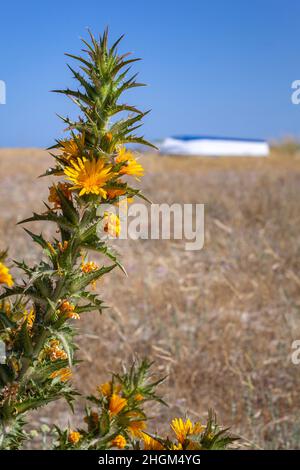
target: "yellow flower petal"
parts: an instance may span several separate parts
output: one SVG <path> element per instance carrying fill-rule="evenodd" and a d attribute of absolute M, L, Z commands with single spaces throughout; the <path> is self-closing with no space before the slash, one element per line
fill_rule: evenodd
<path fill-rule="evenodd" d="M 77 162 L 73 161 L 64 169 L 64 173 L 72 184 L 71 190 L 79 190 L 79 196 L 83 196 L 85 194 L 93 194 L 100 195 L 104 198 L 106 198 L 106 191 L 102 188 L 111 177 L 111 166 L 105 166 L 105 162 L 101 159 L 97 160 L 88 160 L 85 158 L 78 158 Z"/>

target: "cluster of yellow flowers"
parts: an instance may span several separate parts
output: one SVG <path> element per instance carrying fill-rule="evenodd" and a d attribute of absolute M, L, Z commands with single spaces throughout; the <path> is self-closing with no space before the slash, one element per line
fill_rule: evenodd
<path fill-rule="evenodd" d="M 8 268 L 4 263 L 0 262 L 0 284 L 5 284 L 9 287 L 12 287 L 14 283 L 13 280 L 12 276 L 10 273 Z"/>
<path fill-rule="evenodd" d="M 100 395 L 100 402 L 101 406 L 99 413 L 95 411 L 90 410 L 84 420 L 89 425 L 89 429 L 98 429 L 103 415 L 107 416 L 110 422 L 109 428 L 118 430 L 107 444 L 108 448 L 127 449 L 134 447 L 135 448 L 145 450 L 192 450 L 199 449 L 199 441 L 208 427 L 198 422 L 193 422 L 189 419 L 176 418 L 172 420 L 170 426 L 173 436 L 164 438 L 152 435 L 146 432 L 146 416 L 143 411 L 139 411 L 139 405 L 143 400 L 147 401 L 141 392 L 132 394 L 132 390 L 123 392 L 121 384 L 110 381 L 102 384 L 96 389 Z M 69 429 L 67 437 L 68 443 L 78 448 L 87 440 L 87 434 L 82 430 L 77 430 Z"/>
<path fill-rule="evenodd" d="M 146 429 L 146 422 L 142 415 L 138 412 L 132 411 L 128 408 L 128 398 L 122 396 L 122 390 L 120 384 L 113 385 L 112 382 L 107 382 L 98 387 L 98 391 L 107 399 L 108 403 L 108 408 L 110 416 L 113 417 L 118 415 L 123 411 L 125 418 L 129 419 L 127 430 L 131 435 L 137 437 L 141 436 L 141 431 Z M 139 401 L 143 400 L 143 396 L 140 394 L 136 394 L 133 398 L 134 401 Z"/>
<path fill-rule="evenodd" d="M 157 438 L 150 435 L 143 431 L 139 431 L 138 436 L 140 439 L 140 447 L 144 450 L 195 450 L 195 445 L 189 438 L 199 435 L 206 429 L 206 426 L 202 425 L 198 422 L 193 424 L 189 418 L 185 420 L 181 418 L 174 418 L 170 425 L 171 430 L 174 432 L 177 442 L 173 442 L 169 437 L 166 439 Z M 111 446 L 121 449 L 125 448 L 127 444 L 125 437 L 121 434 L 118 434 L 111 442 Z M 164 446 L 164 441 L 169 443 Z"/>
<path fill-rule="evenodd" d="M 113 161 L 109 163 L 101 158 L 96 159 L 93 156 L 89 158 L 81 155 L 81 150 L 84 146 L 84 137 L 82 136 L 75 139 L 70 139 L 60 143 L 62 152 L 61 158 L 64 163 L 63 173 L 69 183 L 59 183 L 58 186 L 53 185 L 50 189 L 49 202 L 53 203 L 56 207 L 59 207 L 56 188 L 60 189 L 68 199 L 71 197 L 71 193 L 75 191 L 81 196 L 92 194 L 101 196 L 104 199 L 113 198 L 123 194 L 125 190 L 118 188 L 118 178 L 124 175 L 133 176 L 138 179 L 144 175 L 144 170 L 141 164 L 137 161 L 132 152 L 122 146 L 118 150 L 116 155 Z M 113 179 L 116 188 L 107 185 Z M 62 172 L 58 172 L 57 175 L 60 176 Z"/>
<path fill-rule="evenodd" d="M 51 339 L 53 340 L 50 340 L 49 344 L 50 345 L 45 348 L 45 353 L 50 359 L 53 362 L 57 360 L 62 360 L 67 359 L 67 355 L 65 351 L 61 348 L 60 342 L 56 339 Z"/>
<path fill-rule="evenodd" d="M 173 442 L 169 438 L 165 440 L 151 436 L 145 432 L 146 426 L 146 421 L 141 418 L 140 420 L 130 422 L 126 430 L 130 434 L 139 439 L 143 449 L 146 450 L 163 450 L 168 448 L 168 450 L 180 450 L 187 449 L 192 450 L 194 447 L 193 442 L 188 438 L 199 435 L 206 429 L 206 426 L 200 424 L 200 422 L 193 423 L 190 419 L 183 420 L 182 418 L 177 418 L 173 419 L 170 426 L 176 437 L 177 442 Z M 126 409 L 127 404 L 127 400 L 119 395 L 121 389 L 119 386 L 117 390 L 112 391 L 112 385 L 109 381 L 98 388 L 105 396 L 110 396 L 109 403 L 109 411 L 112 416 L 119 414 L 122 410 Z M 125 448 L 127 444 L 125 437 L 121 434 L 118 434 L 111 442 L 111 447 Z M 140 394 L 136 394 L 133 398 L 137 401 L 143 400 L 144 397 Z M 163 441 L 168 442 L 168 447 L 164 446 Z M 133 416 L 136 414 L 131 412 L 129 416 Z"/>
<path fill-rule="evenodd" d="M 123 146 L 120 146 L 112 162 L 108 162 L 101 158 L 96 159 L 92 155 L 88 158 L 82 155 L 84 144 L 84 135 L 60 142 L 60 158 L 64 165 L 63 170 L 56 173 L 59 176 L 63 173 L 68 182 L 59 183 L 49 188 L 49 202 L 54 205 L 53 209 L 59 209 L 61 203 L 56 190 L 61 191 L 67 199 L 71 200 L 74 191 L 80 197 L 87 195 L 94 195 L 99 196 L 103 199 L 113 200 L 125 194 L 127 189 L 118 187 L 121 182 L 119 178 L 125 175 L 133 176 L 137 179 L 144 175 L 144 170 L 141 164 L 137 161 L 132 152 L 127 149 Z M 119 237 L 121 228 L 119 216 L 105 211 L 104 216 L 103 225 L 104 231 L 113 237 Z M 128 198 L 129 202 L 132 198 Z"/>

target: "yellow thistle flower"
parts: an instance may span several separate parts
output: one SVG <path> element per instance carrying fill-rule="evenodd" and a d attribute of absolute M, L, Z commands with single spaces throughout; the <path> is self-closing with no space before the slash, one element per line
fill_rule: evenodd
<path fill-rule="evenodd" d="M 134 419 L 128 423 L 128 431 L 135 437 L 142 437 L 142 431 L 146 429 L 147 426 L 145 421 L 142 419 L 138 419 L 134 420 Z M 126 415 L 131 418 L 142 418 L 142 416 L 137 412 L 130 412 Z"/>
<path fill-rule="evenodd" d="M 126 439 L 120 434 L 119 433 L 111 442 L 112 446 L 117 448 L 122 449 L 126 446 Z"/>
<path fill-rule="evenodd" d="M 173 419 L 170 427 L 174 432 L 178 440 L 182 445 L 189 435 L 191 435 L 200 434 L 205 428 L 205 426 L 203 426 L 198 422 L 193 425 L 193 424 L 190 419 L 188 419 L 184 422 L 181 418 L 177 418 Z"/>
<path fill-rule="evenodd" d="M 95 263 L 91 261 L 89 262 L 82 262 L 81 267 L 81 271 L 84 273 L 90 273 L 99 269 L 99 266 Z M 96 284 L 96 282 L 95 280 L 91 282 L 93 288 L 95 288 Z"/>
<path fill-rule="evenodd" d="M 105 396 L 107 397 L 107 396 L 111 395 L 112 391 L 112 384 L 111 382 L 107 382 L 102 384 L 98 387 L 97 386 L 97 390 Z"/>
<path fill-rule="evenodd" d="M 141 432 L 147 428 L 145 421 L 139 420 L 137 421 L 131 421 L 129 425 L 128 426 L 128 430 L 132 435 L 136 437 L 140 437 L 141 436 Z"/>
<path fill-rule="evenodd" d="M 69 312 L 73 312 L 75 310 L 75 306 L 68 301 L 66 300 L 64 300 L 61 304 L 59 308 L 59 309 L 62 314 L 68 314 Z"/>
<path fill-rule="evenodd" d="M 109 410 L 112 416 L 119 414 L 126 406 L 127 404 L 127 400 L 114 393 L 111 396 L 109 403 Z"/>
<path fill-rule="evenodd" d="M 164 449 L 162 445 L 156 440 L 145 433 L 143 432 L 141 432 L 141 437 L 143 441 L 143 446 L 144 450 L 162 450 Z"/>
<path fill-rule="evenodd" d="M 199 422 L 195 422 L 197 423 L 194 423 L 193 433 L 194 435 L 202 433 L 206 428 L 206 426 L 205 425 L 201 425 L 201 423 Z"/>
<path fill-rule="evenodd" d="M 63 360 L 67 359 L 67 354 L 63 350 L 56 348 L 58 349 L 53 349 L 50 353 L 50 360 L 53 362 L 57 360 Z"/>
<path fill-rule="evenodd" d="M 100 267 L 97 264 L 92 261 L 84 263 L 81 264 L 81 268 L 82 272 L 87 273 L 89 273 L 97 270 Z"/>
<path fill-rule="evenodd" d="M 68 318 L 76 320 L 79 320 L 80 319 L 80 315 L 76 312 L 71 312 L 68 314 Z"/>
<path fill-rule="evenodd" d="M 11 275 L 8 268 L 1 262 L 0 263 L 0 284 L 5 284 L 9 287 L 12 287 L 14 283 Z"/>
<path fill-rule="evenodd" d="M 70 431 L 68 437 L 68 441 L 73 444 L 77 444 L 81 438 L 81 434 L 79 432 L 75 431 Z"/>
<path fill-rule="evenodd" d="M 65 382 L 71 379 L 72 375 L 72 371 L 67 367 L 68 368 L 63 368 L 59 370 L 53 372 L 50 376 L 51 379 L 56 379 L 54 378 L 59 377 L 61 382 Z"/>
<path fill-rule="evenodd" d="M 64 360 L 68 358 L 67 353 L 63 350 L 61 349 L 59 340 L 54 339 L 50 341 L 49 346 L 50 347 L 45 348 L 45 352 L 49 357 L 52 362 L 56 361 L 57 360 Z"/>
<path fill-rule="evenodd" d="M 67 318 L 74 319 L 80 319 L 80 318 L 79 314 L 75 312 L 75 306 L 66 300 L 62 302 L 59 308 L 60 313 L 67 316 Z"/>
<path fill-rule="evenodd" d="M 64 155 L 69 156 L 79 156 L 80 153 L 79 150 L 77 143 L 75 139 L 68 139 L 70 140 L 61 141 L 61 148 L 63 151 Z"/>
<path fill-rule="evenodd" d="M 116 158 L 116 162 L 117 164 L 122 163 L 124 163 L 119 172 L 122 176 L 124 174 L 128 175 L 135 176 L 138 178 L 143 176 L 144 174 L 144 170 L 141 164 L 137 162 L 132 153 L 133 152 L 127 151 L 125 147 L 122 147 L 119 151 L 117 156 Z"/>
<path fill-rule="evenodd" d="M 77 162 L 73 161 L 63 170 L 68 180 L 74 185 L 69 189 L 74 190 L 80 190 L 79 196 L 92 193 L 100 196 L 106 199 L 108 193 L 103 188 L 108 180 L 111 178 L 111 166 L 105 166 L 104 160 L 88 160 L 85 158 L 78 158 Z"/>
<path fill-rule="evenodd" d="M 112 381 L 101 384 L 97 389 L 103 396 L 109 397 L 113 392 L 117 394 L 121 391 L 121 387 L 122 388 L 120 384 L 114 384 L 112 387 Z"/>
<path fill-rule="evenodd" d="M 103 223 L 103 227 L 104 231 L 110 235 L 115 238 L 120 236 L 121 226 L 120 220 L 118 216 L 111 212 L 110 212 L 105 211 L 104 214 Z"/>
<path fill-rule="evenodd" d="M 65 140 L 59 142 L 60 146 L 59 148 L 62 152 L 62 157 L 68 161 L 72 159 L 73 158 L 77 158 L 81 156 L 82 150 L 84 146 L 84 142 L 85 138 L 84 134 L 81 134 L 73 138 Z"/>
<path fill-rule="evenodd" d="M 129 425 L 128 426 L 128 430 L 132 435 L 136 437 L 140 437 L 143 430 L 146 429 L 147 425 L 146 425 L 145 421 L 131 421 Z"/>
<path fill-rule="evenodd" d="M 61 202 L 57 193 L 57 188 L 61 191 L 68 200 L 71 200 L 72 196 L 72 194 L 70 190 L 70 185 L 66 183 L 58 183 L 58 185 L 53 185 L 49 188 L 49 192 L 48 201 L 53 204 L 54 204 L 54 208 L 57 209 L 61 208 Z"/>

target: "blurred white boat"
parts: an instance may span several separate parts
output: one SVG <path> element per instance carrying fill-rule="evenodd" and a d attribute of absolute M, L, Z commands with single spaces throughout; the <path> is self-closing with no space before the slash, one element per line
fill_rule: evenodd
<path fill-rule="evenodd" d="M 175 137 L 169 137 L 165 139 L 157 145 L 162 154 L 189 155 L 220 156 L 240 156 L 265 157 L 269 155 L 269 145 L 266 141 L 258 139 L 250 139 L 206 136 L 177 136 Z"/>

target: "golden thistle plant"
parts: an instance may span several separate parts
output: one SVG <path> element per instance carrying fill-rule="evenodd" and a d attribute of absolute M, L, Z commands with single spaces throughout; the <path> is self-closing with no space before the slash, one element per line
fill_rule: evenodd
<path fill-rule="evenodd" d="M 53 166 L 44 174 L 59 178 L 49 189 L 49 197 L 42 214 L 37 213 L 22 222 L 47 221 L 55 224 L 59 237 L 49 241 L 41 234 L 35 234 L 25 229 L 35 243 L 43 249 L 42 261 L 32 267 L 23 262 L 14 262 L 23 273 L 23 280 L 15 283 L 5 263 L 5 252 L 0 255 L 0 279 L 3 289 L 0 299 L 0 337 L 5 347 L 5 359 L 0 366 L 0 449 L 19 449 L 28 435 L 24 429 L 27 412 L 64 397 L 70 406 L 78 392 L 73 388 L 70 380 L 76 363 L 74 338 L 75 332 L 74 325 L 85 312 L 102 310 L 104 304 L 93 289 L 96 281 L 116 267 L 123 268 L 105 241 L 97 236 L 97 226 L 100 218 L 103 230 L 117 237 L 120 230 L 120 221 L 115 215 L 106 211 L 100 217 L 98 209 L 104 203 L 116 204 L 120 196 L 130 198 L 143 195 L 132 186 L 134 179 L 143 176 L 144 170 L 133 152 L 125 148 L 128 143 L 152 145 L 135 133 L 146 113 L 130 105 L 120 103 L 121 95 L 128 90 L 143 85 L 136 81 L 136 75 L 128 77 L 130 65 L 137 60 L 126 55 L 119 55 L 117 50 L 121 37 L 109 48 L 107 30 L 98 40 L 90 33 L 90 42 L 84 41 L 84 56 L 67 55 L 76 61 L 79 66 L 78 70 L 69 67 L 78 83 L 78 89 L 55 90 L 72 99 L 80 111 L 78 119 L 62 118 L 66 126 L 67 137 L 63 140 L 57 140 L 51 151 Z M 188 420 L 174 419 L 171 425 L 171 432 L 174 438 L 154 436 L 147 433 L 145 404 L 152 400 L 163 402 L 155 391 L 161 380 L 151 382 L 150 364 L 145 360 L 135 364 L 121 375 L 113 375 L 111 381 L 99 387 L 96 395 L 88 397 L 90 405 L 86 407 L 85 429 L 56 429 L 55 449 L 106 449 L 110 448 L 157 449 L 223 448 L 232 442 L 232 436 L 218 427 L 211 413 L 205 426 Z M 91 251 L 103 254 L 103 263 L 100 267 L 90 257 Z"/>

